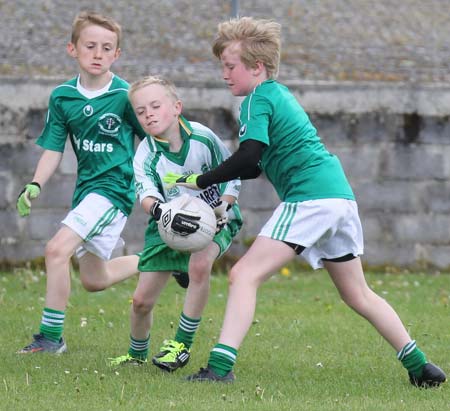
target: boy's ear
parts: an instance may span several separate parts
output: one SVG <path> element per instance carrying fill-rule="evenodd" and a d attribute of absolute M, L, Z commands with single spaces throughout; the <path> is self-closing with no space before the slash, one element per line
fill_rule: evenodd
<path fill-rule="evenodd" d="M 69 42 L 66 47 L 66 50 L 69 55 L 74 58 L 78 57 L 77 56 L 76 49 L 75 45 L 71 42 Z"/>
<path fill-rule="evenodd" d="M 265 69 L 265 67 L 263 63 L 261 61 L 257 60 L 253 69 L 253 73 L 255 76 L 259 76 Z"/>
<path fill-rule="evenodd" d="M 117 48 L 115 53 L 115 57 L 116 59 L 120 57 L 121 53 L 121 49 L 119 48 Z"/>
<path fill-rule="evenodd" d="M 180 115 L 182 112 L 183 107 L 182 102 L 181 100 L 177 100 L 175 103 L 175 108 L 178 115 Z"/>

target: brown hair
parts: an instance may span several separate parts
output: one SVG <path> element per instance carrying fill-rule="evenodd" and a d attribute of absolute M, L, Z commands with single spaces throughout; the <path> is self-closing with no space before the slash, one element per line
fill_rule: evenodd
<path fill-rule="evenodd" d="M 82 11 L 74 18 L 72 28 L 71 43 L 76 44 L 80 36 L 81 31 L 88 25 L 95 25 L 100 26 L 110 31 L 115 33 L 117 36 L 117 48 L 121 47 L 120 46 L 122 31 L 121 27 L 113 18 L 105 16 L 99 13 L 92 11 Z"/>
<path fill-rule="evenodd" d="M 255 19 L 251 17 L 243 17 L 223 22 L 218 25 L 218 31 L 212 46 L 213 53 L 219 60 L 223 52 L 231 43 L 240 43 L 241 51 L 240 60 L 249 68 L 254 68 L 257 61 L 263 63 L 267 71 L 269 78 L 277 78 L 280 61 L 281 43 L 281 25 L 273 20 Z"/>

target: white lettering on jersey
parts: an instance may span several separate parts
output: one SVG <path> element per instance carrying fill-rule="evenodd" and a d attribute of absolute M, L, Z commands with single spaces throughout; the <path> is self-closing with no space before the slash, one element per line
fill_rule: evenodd
<path fill-rule="evenodd" d="M 80 150 L 80 139 L 75 136 L 77 135 L 73 135 L 73 139 L 74 143 L 76 146 L 77 150 Z"/>
<path fill-rule="evenodd" d="M 217 185 L 213 185 L 200 192 L 198 196 L 200 198 L 213 208 L 217 207 L 220 203 L 220 192 Z"/>
<path fill-rule="evenodd" d="M 89 152 L 106 152 L 110 153 L 114 151 L 114 148 L 112 143 L 94 143 L 93 141 L 87 140 L 83 140 L 81 146 L 80 143 L 80 139 L 76 139 L 75 135 L 74 137 L 74 141 L 76 146 L 78 150 L 88 151 Z"/>

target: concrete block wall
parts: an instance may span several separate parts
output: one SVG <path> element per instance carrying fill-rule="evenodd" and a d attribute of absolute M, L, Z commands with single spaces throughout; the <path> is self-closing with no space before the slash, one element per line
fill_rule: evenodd
<path fill-rule="evenodd" d="M 392 265 L 408 267 L 430 265 L 444 269 L 450 265 L 450 87 L 436 85 L 419 87 L 407 84 L 357 83 L 319 83 L 293 82 L 289 85 L 311 117 L 321 137 L 329 150 L 339 156 L 356 194 L 365 234 L 365 249 L 364 262 L 369 265 Z M 43 254 L 46 241 L 55 233 L 70 204 L 76 169 L 75 158 L 69 146 L 58 171 L 46 186 L 42 196 L 34 202 L 31 218 L 20 219 L 15 210 L 15 201 L 23 185 L 30 180 L 40 155 L 40 149 L 33 143 L 42 128 L 49 92 L 59 82 L 50 80 L 5 82 L 0 85 L 0 206 L 0 261 L 19 263 Z M 207 124 L 223 138 L 233 151 L 236 147 L 236 121 L 240 102 L 219 84 L 196 84 L 192 83 L 178 84 L 187 117 Z M 244 241 L 255 236 L 279 201 L 268 181 L 261 177 L 256 180 L 244 182 L 240 200 L 245 220 L 243 229 L 230 252 L 239 257 L 245 249 Z M 137 204 L 124 232 L 126 243 L 125 253 L 137 252 L 141 247 L 147 218 Z"/>

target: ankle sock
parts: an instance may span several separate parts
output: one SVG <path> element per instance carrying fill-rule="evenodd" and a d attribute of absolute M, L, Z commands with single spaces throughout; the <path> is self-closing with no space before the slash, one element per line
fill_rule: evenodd
<path fill-rule="evenodd" d="M 131 336 L 130 334 L 130 346 L 128 352 L 128 353 L 131 357 L 143 360 L 147 359 L 149 349 L 150 341 L 150 334 L 146 339 L 142 340 L 136 339 Z"/>
<path fill-rule="evenodd" d="M 63 332 L 65 315 L 64 311 L 55 310 L 47 307 L 46 306 L 43 310 L 41 322 L 40 327 L 40 333 L 45 337 L 50 340 L 58 343 L 61 338 Z"/>
<path fill-rule="evenodd" d="M 402 362 L 402 364 L 408 371 L 410 373 L 419 379 L 421 377 L 424 365 L 427 363 L 427 360 L 424 353 L 416 346 L 416 341 L 414 340 L 404 346 L 401 351 L 397 354 L 397 358 Z"/>
<path fill-rule="evenodd" d="M 208 367 L 211 368 L 214 372 L 220 376 L 224 376 L 228 374 L 232 369 L 236 361 L 237 354 L 237 350 L 235 348 L 222 344 L 216 344 L 210 353 L 210 355 L 208 363 Z"/>
<path fill-rule="evenodd" d="M 182 343 L 186 346 L 187 349 L 190 349 L 191 345 L 192 345 L 195 334 L 201 322 L 201 318 L 197 319 L 193 319 L 187 316 L 183 313 L 181 313 L 179 324 L 175 337 L 175 341 Z"/>

